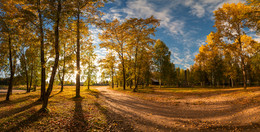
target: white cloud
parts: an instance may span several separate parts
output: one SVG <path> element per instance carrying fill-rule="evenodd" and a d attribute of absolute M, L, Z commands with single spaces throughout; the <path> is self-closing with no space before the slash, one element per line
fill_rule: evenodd
<path fill-rule="evenodd" d="M 193 60 L 194 56 L 198 53 L 197 52 L 191 53 L 190 49 L 186 48 L 185 48 L 181 50 L 180 49 L 176 47 L 172 47 L 171 49 L 170 47 L 170 50 L 172 54 L 172 61 L 175 65 L 176 64 L 177 67 L 180 66 L 186 69 L 190 68 L 190 64 L 191 65 L 193 64 Z"/>
<path fill-rule="evenodd" d="M 253 39 L 258 42 L 260 43 L 260 36 L 255 34 L 251 34 L 253 33 L 249 34 L 247 34 L 253 38 L 251 39 Z"/>
<path fill-rule="evenodd" d="M 190 25 L 187 17 L 190 15 L 184 14 L 185 16 L 180 16 L 179 9 L 185 7 L 188 9 L 187 13 L 198 18 L 202 19 L 208 19 L 208 18 L 213 20 L 213 11 L 219 8 L 225 3 L 232 3 L 245 2 L 245 0 L 127 0 L 124 6 L 121 2 L 119 7 L 114 7 L 108 11 L 106 15 L 102 18 L 112 20 L 116 18 L 122 21 L 126 18 L 134 17 L 141 18 L 146 18 L 152 15 L 156 18 L 161 20 L 159 28 L 163 28 L 164 32 L 165 33 L 173 37 L 177 43 L 181 43 L 180 47 L 176 48 L 178 46 L 174 44 L 170 46 L 173 58 L 173 62 L 178 65 L 183 67 L 188 68 L 193 64 L 193 59 L 195 54 L 197 54 L 197 50 L 194 50 L 194 48 L 198 49 L 201 45 L 205 43 L 206 36 L 203 38 L 195 38 L 193 34 L 198 34 L 199 29 L 195 29 Z M 191 53 L 191 50 L 195 52 Z M 176 47 L 171 47 L 174 45 Z M 182 47 L 186 48 L 180 49 Z"/>
<path fill-rule="evenodd" d="M 180 4 L 181 4 L 185 6 L 190 8 L 191 10 L 190 9 L 190 14 L 194 15 L 192 16 L 198 16 L 196 17 L 200 18 L 204 17 L 207 14 L 213 15 L 212 14 L 213 11 L 219 9 L 217 8 L 223 7 L 221 6 L 225 3 L 237 3 L 241 2 L 243 3 L 247 0 L 199 0 L 195 1 L 191 0 L 182 0 Z"/>
<path fill-rule="evenodd" d="M 203 6 L 204 5 L 201 5 L 197 3 L 195 5 L 191 6 L 191 11 L 190 12 L 191 14 L 196 16 L 200 18 L 204 16 L 205 12 L 205 10 Z"/>
<path fill-rule="evenodd" d="M 185 22 L 179 19 L 178 20 L 174 18 L 174 17 L 171 13 L 171 8 L 160 7 L 156 5 L 150 1 L 146 0 L 130 0 L 126 2 L 126 7 L 121 9 L 114 8 L 110 9 L 108 13 L 102 17 L 104 18 L 102 19 L 114 20 L 112 19 L 117 19 L 121 21 L 122 21 L 126 18 L 136 17 L 139 18 L 147 18 L 153 15 L 156 18 L 160 20 L 160 27 L 164 28 L 169 32 L 176 35 L 179 34 L 183 35 L 184 33 L 183 29 L 185 24 Z M 125 17 L 122 15 L 120 14 L 124 14 L 126 15 Z"/>

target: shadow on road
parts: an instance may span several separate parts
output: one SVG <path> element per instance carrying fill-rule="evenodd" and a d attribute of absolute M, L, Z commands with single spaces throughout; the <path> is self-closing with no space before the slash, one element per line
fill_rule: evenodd
<path fill-rule="evenodd" d="M 108 110 L 104 112 L 112 121 L 120 119 L 124 122 L 133 122 L 133 124 L 136 124 L 150 128 L 158 129 L 164 131 L 174 130 L 181 131 L 186 131 L 185 125 L 192 127 L 201 126 L 199 127 L 214 125 L 210 129 L 208 126 L 206 130 L 218 130 L 222 128 L 226 130 L 243 129 L 243 130 L 248 129 L 259 128 L 259 124 L 244 125 L 236 126 L 235 124 L 231 124 L 231 126 L 225 126 L 228 124 L 213 124 L 210 122 L 200 122 L 206 119 L 211 119 L 213 120 L 224 117 L 228 119 L 233 121 L 235 120 L 239 121 L 240 118 L 238 116 L 245 111 L 254 110 L 252 115 L 244 115 L 249 118 L 253 117 L 260 113 L 259 106 L 260 106 L 259 102 L 247 102 L 248 100 L 238 98 L 235 100 L 227 102 L 223 102 L 211 104 L 192 104 L 184 103 L 180 105 L 162 105 L 162 104 L 149 101 L 142 100 L 135 97 L 118 92 L 113 91 L 106 89 L 100 89 L 101 91 L 100 97 L 104 102 L 107 107 L 108 105 Z M 170 122 L 177 125 L 172 125 L 168 124 L 168 127 L 164 124 Z M 97 107 L 102 108 L 99 104 L 96 104 Z M 255 96 L 257 99 L 260 96 Z M 231 115 L 237 115 L 234 117 Z M 239 102 L 239 104 L 236 103 Z M 111 115 L 111 117 L 108 116 Z"/>

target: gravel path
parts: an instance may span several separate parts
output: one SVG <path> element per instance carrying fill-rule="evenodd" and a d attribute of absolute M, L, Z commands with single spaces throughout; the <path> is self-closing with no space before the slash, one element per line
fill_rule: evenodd
<path fill-rule="evenodd" d="M 255 91 L 254 94 L 244 98 L 238 97 L 223 99 L 222 100 L 220 96 L 212 98 L 205 98 L 201 97 L 201 99 L 196 98 L 196 102 L 189 97 L 185 97 L 183 98 L 175 104 L 156 103 L 151 101 L 143 100 L 136 97 L 112 90 L 111 90 L 106 87 L 97 88 L 100 92 L 101 105 L 105 107 L 110 113 L 110 117 L 114 115 L 115 116 L 111 118 L 114 120 L 114 125 L 120 127 L 114 130 L 117 131 L 133 131 L 131 130 L 138 131 L 207 131 L 211 130 L 224 131 L 234 130 L 253 131 L 260 131 L 260 101 L 254 101 L 254 98 L 258 98 L 260 95 L 260 91 Z"/>

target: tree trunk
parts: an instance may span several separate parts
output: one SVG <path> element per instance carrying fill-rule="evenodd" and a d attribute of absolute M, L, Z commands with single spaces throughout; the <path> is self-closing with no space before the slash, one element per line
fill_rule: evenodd
<path fill-rule="evenodd" d="M 65 71 L 65 58 L 66 54 L 65 47 L 66 49 L 65 45 L 66 46 L 64 42 L 64 51 L 63 56 L 64 54 L 63 66 L 63 70 L 61 71 L 63 71 L 61 83 L 61 88 L 60 92 L 63 92 L 64 83 Z"/>
<path fill-rule="evenodd" d="M 135 80 L 134 78 L 135 89 L 134 87 L 133 92 L 136 92 L 138 87 L 138 83 L 137 74 L 137 65 L 138 51 L 138 44 L 135 49 L 135 53 L 136 51 L 135 56 L 135 67 L 134 72 L 135 78 L 134 76 Z"/>
<path fill-rule="evenodd" d="M 24 54 L 26 53 L 23 54 L 22 55 L 24 63 L 24 68 L 26 76 L 26 83 L 27 89 L 26 89 L 28 93 L 29 91 L 29 79 L 28 74 L 27 65 L 25 57 L 25 55 Z"/>
<path fill-rule="evenodd" d="M 52 91 L 56 72 L 58 67 L 59 55 L 59 26 L 60 18 L 61 6 L 61 2 L 62 1 L 58 0 L 58 7 L 56 16 L 57 18 L 55 24 L 55 51 L 56 55 L 55 57 L 55 61 L 52 72 L 51 77 L 50 79 L 48 88 L 45 94 L 43 103 L 42 108 L 42 110 L 46 111 L 48 103 L 48 99 Z"/>
<path fill-rule="evenodd" d="M 80 28 L 79 24 L 80 18 L 80 4 L 78 1 L 77 5 L 78 3 L 77 7 L 78 11 L 77 12 L 77 43 L 76 58 L 77 72 L 76 79 L 76 97 L 80 97 L 80 33 L 79 28 Z"/>
<path fill-rule="evenodd" d="M 234 82 L 232 78 L 231 79 L 231 83 L 232 89 L 234 86 Z"/>
<path fill-rule="evenodd" d="M 45 67 L 45 62 L 44 47 L 45 49 L 44 43 L 44 39 L 43 24 L 42 16 L 40 6 L 41 8 L 41 0 L 37 0 L 38 15 L 39 19 L 39 23 L 40 37 L 40 43 L 41 43 L 40 47 L 41 57 L 40 55 L 41 59 L 41 93 L 40 100 L 44 100 L 45 91 L 46 85 L 46 79 L 45 70 L 46 72 Z"/>
<path fill-rule="evenodd" d="M 243 79 L 244 89 L 248 88 L 247 87 L 247 83 L 246 70 L 244 62 L 244 59 L 240 59 L 242 60 L 242 65 L 243 75 Z"/>
<path fill-rule="evenodd" d="M 31 90 L 32 83 L 33 77 L 33 65 L 31 68 L 31 73 L 30 84 L 29 93 Z"/>
<path fill-rule="evenodd" d="M 88 80 L 87 78 L 88 84 L 88 89 L 90 89 L 90 74 L 88 72 Z M 89 70 L 89 72 L 90 72 L 90 71 Z"/>
<path fill-rule="evenodd" d="M 240 46 L 240 50 L 241 54 L 240 52 L 241 64 L 243 77 L 243 81 L 244 89 L 248 88 L 247 87 L 247 80 L 246 73 L 246 69 L 244 61 L 244 57 L 242 52 L 243 52 L 242 48 L 242 44 L 240 35 L 239 34 L 239 39 L 238 39 Z"/>
<path fill-rule="evenodd" d="M 35 75 L 34 86 L 33 90 L 34 89 L 33 91 L 36 91 L 37 83 L 37 77 Z"/>
<path fill-rule="evenodd" d="M 114 88 L 114 81 L 113 76 L 114 72 L 113 74 L 113 68 L 112 70 L 111 78 L 112 80 L 112 88 Z"/>
<path fill-rule="evenodd" d="M 161 88 L 161 73 L 159 73 L 159 88 Z"/>
<path fill-rule="evenodd" d="M 14 71 L 13 66 L 12 62 L 13 64 L 12 59 L 12 49 L 11 38 L 10 33 L 8 37 L 9 37 L 9 44 L 8 42 L 9 46 L 9 57 L 10 71 L 10 76 L 9 85 L 6 97 L 6 100 L 9 101 L 9 98 L 12 93 L 13 81 Z"/>
<path fill-rule="evenodd" d="M 122 70 L 123 70 L 123 90 L 126 90 L 126 73 L 125 72 L 124 58 L 122 54 L 121 59 L 122 59 Z M 123 53 L 122 53 L 123 54 Z"/>

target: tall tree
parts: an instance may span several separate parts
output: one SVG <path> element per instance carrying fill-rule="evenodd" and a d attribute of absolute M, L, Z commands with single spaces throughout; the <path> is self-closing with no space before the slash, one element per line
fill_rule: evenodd
<path fill-rule="evenodd" d="M 122 65 L 123 83 L 123 88 L 125 91 L 126 87 L 126 69 L 125 60 L 126 48 L 126 44 L 128 37 L 126 31 L 123 29 L 125 29 L 125 25 L 120 23 L 117 19 L 115 19 L 110 23 L 104 24 L 105 30 L 102 34 L 98 35 L 102 42 L 103 41 L 100 45 L 101 48 L 105 48 L 109 50 L 115 51 L 118 55 L 118 58 L 120 59 L 121 67 Z"/>
<path fill-rule="evenodd" d="M 81 4 L 80 0 L 77 0 L 77 29 L 76 27 L 77 31 L 77 44 L 76 48 L 77 46 L 76 53 L 76 62 L 77 70 L 76 74 L 77 72 L 76 77 L 76 97 L 80 97 L 80 22 Z"/>
<path fill-rule="evenodd" d="M 154 58 L 153 58 L 155 66 L 156 66 L 156 71 L 158 72 L 159 84 L 161 89 L 162 81 L 165 81 L 165 78 L 163 77 L 166 77 L 168 73 L 167 71 L 169 67 L 168 67 L 170 63 L 170 56 L 171 54 L 168 47 L 167 47 L 165 43 L 158 39 L 155 44 L 154 47 Z"/>
<path fill-rule="evenodd" d="M 223 53 L 221 47 L 222 47 L 222 43 L 219 38 L 219 35 L 213 32 L 211 32 L 207 37 L 206 43 L 207 43 L 206 45 L 202 45 L 199 50 L 199 53 L 195 58 L 196 63 L 199 63 L 200 66 L 202 66 L 202 69 L 207 72 L 208 77 L 212 85 L 215 86 L 215 84 L 219 84 L 219 83 L 223 77 L 223 71 L 224 67 L 223 62 L 224 64 L 222 57 L 223 59 Z"/>
<path fill-rule="evenodd" d="M 215 25 L 214 25 L 217 29 L 217 31 L 223 39 L 224 38 L 225 38 L 233 42 L 231 43 L 238 46 L 239 50 L 238 55 L 240 58 L 241 62 L 240 64 L 242 69 L 243 79 L 244 89 L 248 88 L 247 87 L 247 74 L 245 58 L 245 54 L 243 52 L 243 43 L 241 39 L 242 36 L 246 34 L 245 31 L 248 28 L 254 28 L 255 26 L 256 25 L 248 20 L 248 15 L 252 10 L 253 9 L 249 6 L 241 3 L 236 4 L 232 3 L 234 4 L 224 4 L 223 7 L 218 9 L 219 10 L 214 11 L 215 19 Z"/>
<path fill-rule="evenodd" d="M 129 40 L 127 44 L 128 49 L 133 49 L 134 67 L 134 77 L 135 87 L 133 90 L 134 92 L 137 91 L 139 80 L 140 82 L 140 78 L 141 68 L 145 66 L 143 64 L 142 62 L 143 60 L 146 56 L 144 54 L 149 51 L 147 50 L 152 50 L 152 45 L 153 45 L 155 40 L 149 37 L 152 35 L 155 35 L 156 27 L 159 26 L 159 21 L 152 16 L 150 18 L 144 19 L 140 18 L 140 19 L 135 18 L 131 18 L 128 20 L 125 23 L 127 27 L 129 35 Z"/>
<path fill-rule="evenodd" d="M 44 39 L 44 35 L 43 22 L 42 7 L 45 7 L 41 4 L 41 0 L 37 0 L 36 7 L 37 5 L 38 19 L 38 27 L 37 25 L 39 32 L 40 47 L 40 51 L 41 67 L 41 95 L 40 100 L 44 100 L 45 91 L 46 87 L 46 68 L 45 55 L 44 48 L 45 50 Z"/>
<path fill-rule="evenodd" d="M 111 82 L 111 87 L 114 88 L 114 78 L 116 65 L 117 61 L 115 56 L 114 56 L 112 52 L 109 52 L 104 59 L 103 59 L 99 61 L 100 65 L 102 71 L 104 71 L 109 74 Z"/>
<path fill-rule="evenodd" d="M 1 42 L 1 53 L 3 50 L 3 53 L 2 54 L 8 53 L 9 62 L 6 64 L 9 64 L 10 77 L 7 95 L 6 96 L 6 100 L 9 100 L 10 94 L 12 94 L 13 81 L 15 72 L 16 63 L 17 51 L 19 48 L 17 41 L 16 43 L 17 37 L 18 34 L 19 36 L 19 26 L 18 24 L 20 20 L 20 15 L 18 7 L 19 3 L 18 1 L 7 1 L 1 0 L 0 3 L 1 3 L 0 6 L 1 13 L 0 14 L 0 22 L 1 38 L 3 39 Z M 4 55 L 3 56 L 7 57 L 8 56 Z M 4 51 L 7 50 L 9 51 Z"/>
<path fill-rule="evenodd" d="M 76 24 L 77 25 L 76 30 L 77 34 L 76 55 L 76 64 L 77 68 L 76 81 L 76 97 L 80 97 L 80 75 L 81 71 L 80 67 L 81 59 L 80 57 L 81 53 L 80 54 L 81 48 L 81 31 L 80 31 L 83 26 L 87 27 L 90 24 L 96 24 L 100 21 L 100 17 L 98 17 L 102 14 L 98 9 L 99 7 L 103 7 L 105 2 L 107 2 L 107 0 L 97 0 L 93 1 L 85 0 L 78 0 L 74 1 L 75 12 Z"/>
<path fill-rule="evenodd" d="M 87 76 L 87 86 L 89 90 L 90 86 L 91 83 L 94 79 L 96 71 L 96 65 L 94 64 L 95 62 L 96 56 L 97 56 L 94 51 L 95 47 L 91 42 L 89 42 L 86 44 L 86 48 L 84 52 L 86 54 L 83 60 L 82 64 L 85 65 L 86 63 L 87 69 L 86 67 L 85 73 Z"/>
<path fill-rule="evenodd" d="M 60 22 L 61 16 L 62 4 L 61 0 L 58 0 L 50 3 L 50 8 L 51 8 L 53 13 L 55 13 L 54 21 L 55 39 L 54 43 L 55 55 L 55 62 L 53 66 L 50 79 L 48 88 L 45 94 L 44 93 L 44 98 L 42 106 L 42 110 L 45 111 L 47 110 L 48 100 L 53 88 L 53 85 L 56 72 L 58 67 L 59 57 L 59 34 Z"/>

